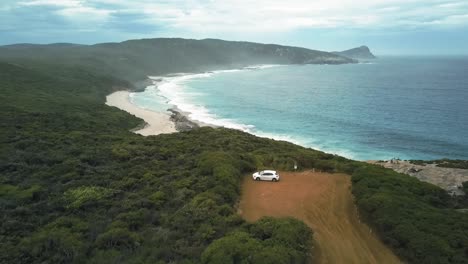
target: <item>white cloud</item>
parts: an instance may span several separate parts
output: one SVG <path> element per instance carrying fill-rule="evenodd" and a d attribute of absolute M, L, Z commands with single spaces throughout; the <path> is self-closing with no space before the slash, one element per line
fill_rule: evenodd
<path fill-rule="evenodd" d="M 113 0 L 95 0 L 96 2 L 116 5 L 123 9 L 140 12 L 146 16 L 143 21 L 155 24 L 166 24 L 171 27 L 190 31 L 201 32 L 270 32 L 287 31 L 304 28 L 367 28 L 414 27 L 450 25 L 467 25 L 465 19 L 455 19 L 450 17 L 468 15 L 468 4 L 463 1 L 423 0 L 323 0 L 316 1 L 296 0 L 281 1 L 263 0 L 251 1 L 247 0 L 229 1 L 164 1 L 158 2 L 142 0 L 133 1 Z M 439 23 L 428 23 L 435 20 L 440 21 Z"/>
<path fill-rule="evenodd" d="M 26 1 L 19 2 L 18 6 L 29 7 L 36 6 L 41 6 L 52 7 L 56 9 L 53 13 L 61 16 L 66 19 L 70 22 L 78 25 L 79 24 L 85 25 L 88 24 L 93 24 L 96 26 L 98 26 L 94 23 L 98 23 L 102 24 L 106 22 L 110 16 L 112 10 L 105 9 L 101 8 L 97 8 L 92 6 L 92 1 L 76 0 L 32 0 Z"/>
<path fill-rule="evenodd" d="M 100 23 L 106 22 L 109 18 L 112 12 L 111 10 L 99 9 L 90 7 L 82 6 L 76 7 L 69 7 L 56 11 L 56 13 L 72 21 L 75 21 L 80 23 L 84 21 L 89 23 L 102 22 Z"/>
<path fill-rule="evenodd" d="M 77 0 L 31 0 L 29 1 L 23 1 L 19 2 L 20 7 L 21 6 L 48 6 L 67 7 L 77 7 L 81 6 L 83 1 Z"/>
<path fill-rule="evenodd" d="M 442 19 L 432 20 L 434 21 L 428 21 L 427 24 L 438 25 L 455 25 L 468 24 L 468 14 L 463 14 L 465 15 L 454 15 L 446 17 Z"/>
<path fill-rule="evenodd" d="M 373 29 L 392 28 L 401 28 L 468 26 L 468 2 L 461 0 L 334 0 L 258 0 L 254 1 L 248 0 L 225 1 L 207 0 L 179 0 L 165 1 L 137 0 L 130 1 L 126 0 L 32 0 L 19 2 L 19 6 L 52 6 L 58 8 L 55 12 L 71 21 L 79 23 L 94 23 L 99 20 L 102 24 L 110 19 L 114 13 L 125 12 L 139 15 L 134 21 L 156 26 L 161 25 L 175 30 L 196 33 L 238 33 L 242 32 L 255 33 L 287 32 L 307 28 Z"/>

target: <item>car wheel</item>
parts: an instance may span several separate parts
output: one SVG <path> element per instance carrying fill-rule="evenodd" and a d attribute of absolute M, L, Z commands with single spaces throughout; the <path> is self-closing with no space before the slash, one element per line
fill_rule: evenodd
<path fill-rule="evenodd" d="M 260 178 L 258 177 L 254 179 L 257 181 L 260 181 Z"/>
<path fill-rule="evenodd" d="M 275 178 L 273 178 L 272 181 L 275 182 L 278 180 Z"/>

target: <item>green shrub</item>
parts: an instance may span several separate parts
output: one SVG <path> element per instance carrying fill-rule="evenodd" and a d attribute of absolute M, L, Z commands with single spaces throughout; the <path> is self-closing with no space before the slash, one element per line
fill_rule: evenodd
<path fill-rule="evenodd" d="M 110 189 L 105 188 L 96 186 L 84 186 L 69 190 L 64 193 L 64 197 L 66 201 L 67 205 L 66 206 L 67 208 L 76 209 L 81 207 L 87 205 L 100 202 L 100 201 L 113 195 L 114 191 Z"/>
<path fill-rule="evenodd" d="M 125 228 L 119 228 L 115 227 L 117 228 L 112 228 L 98 236 L 96 240 L 96 244 L 99 248 L 110 249 L 117 249 L 121 250 L 126 249 L 132 250 L 140 246 L 142 239 L 137 233 L 132 232 Z"/>
<path fill-rule="evenodd" d="M 383 241 L 392 247 L 395 252 L 408 263 L 468 263 L 468 219 L 468 215 L 458 212 L 450 207 L 454 200 L 445 191 L 438 187 L 418 180 L 413 177 L 395 172 L 381 167 L 366 165 L 355 171 L 352 177 L 353 184 L 352 189 L 360 212 L 364 219 L 374 227 Z"/>
<path fill-rule="evenodd" d="M 86 247 L 82 240 L 81 234 L 75 232 L 71 232 L 69 228 L 48 228 L 32 234 L 31 237 L 23 238 L 19 246 L 21 253 L 26 256 L 26 260 L 33 262 L 39 261 L 42 262 L 65 263 L 79 262 L 86 255 Z"/>
<path fill-rule="evenodd" d="M 307 263 L 311 260 L 310 251 L 312 244 L 312 231 L 301 221 L 290 218 L 280 219 L 265 217 L 254 223 L 246 226 L 244 230 L 233 232 L 222 238 L 215 241 L 208 246 L 202 255 L 202 263 Z"/>

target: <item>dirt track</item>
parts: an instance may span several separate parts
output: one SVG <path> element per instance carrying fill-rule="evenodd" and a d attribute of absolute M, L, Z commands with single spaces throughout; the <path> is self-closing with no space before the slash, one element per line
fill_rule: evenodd
<path fill-rule="evenodd" d="M 367 225 L 360 223 L 350 190 L 350 177 L 346 175 L 308 172 L 294 173 L 286 173 L 281 174 L 281 181 L 276 183 L 254 181 L 247 176 L 243 184 L 242 195 L 239 207 L 239 213 L 248 221 L 254 221 L 263 216 L 273 216 L 278 217 L 291 216 L 302 220 L 313 229 L 316 243 L 314 253 L 319 263 L 356 263 L 360 264 L 369 263 L 400 263 L 397 257 L 372 233 Z"/>

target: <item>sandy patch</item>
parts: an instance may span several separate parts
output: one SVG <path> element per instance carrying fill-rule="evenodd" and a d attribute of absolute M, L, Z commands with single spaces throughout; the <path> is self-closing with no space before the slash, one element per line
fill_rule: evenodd
<path fill-rule="evenodd" d="M 282 172 L 281 181 L 276 183 L 253 181 L 249 176 L 244 180 L 242 188 L 242 195 L 239 207 L 239 214 L 248 221 L 254 221 L 263 216 L 283 217 L 288 216 L 295 217 L 303 221 L 313 229 L 316 243 L 314 251 L 319 263 L 400 263 L 399 259 L 373 234 L 369 227 L 360 221 L 350 190 L 351 185 L 350 176 L 342 174 L 333 174 L 309 172 L 293 173 Z"/>
<path fill-rule="evenodd" d="M 106 97 L 106 105 L 113 106 L 125 111 L 131 114 L 144 120 L 146 124 L 144 128 L 134 131 L 134 132 L 145 136 L 162 134 L 171 133 L 177 132 L 175 128 L 175 124 L 170 120 L 170 115 L 167 113 L 150 111 L 145 109 L 140 108 L 134 105 L 130 102 L 129 97 L 130 92 L 126 91 L 119 91 L 111 94 Z"/>

